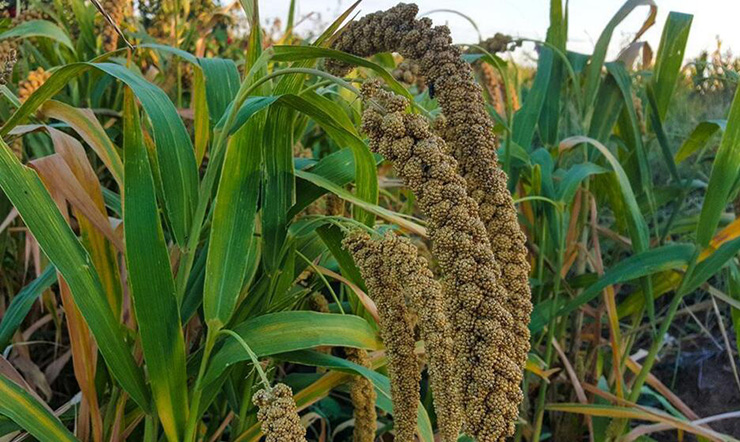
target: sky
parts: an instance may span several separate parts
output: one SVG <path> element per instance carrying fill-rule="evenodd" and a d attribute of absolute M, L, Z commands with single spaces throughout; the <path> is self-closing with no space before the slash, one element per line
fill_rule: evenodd
<path fill-rule="evenodd" d="M 740 0 L 654 0 L 658 8 L 656 23 L 643 37 L 657 52 L 663 26 L 670 11 L 677 11 L 694 15 L 685 56 L 690 59 L 705 49 L 714 50 L 717 36 L 723 41 L 723 49 L 734 49 L 733 53 L 740 55 Z M 485 38 L 499 32 L 515 36 L 544 40 L 549 22 L 549 0 L 417 0 L 421 13 L 442 9 L 453 9 L 473 19 Z M 590 54 L 601 32 L 625 0 L 570 0 L 570 15 L 568 49 Z M 641 26 L 649 11 L 649 6 L 638 6 L 615 31 L 607 57 L 613 58 Z M 329 23 L 351 4 L 353 0 L 297 0 L 298 17 L 313 12 L 321 13 L 321 22 Z M 460 43 L 473 43 L 478 40 L 477 33 L 470 23 L 456 14 L 445 12 L 435 12 L 430 15 L 435 23 L 446 24 L 451 28 L 453 40 Z M 280 17 L 285 19 L 290 0 L 260 0 L 261 16 L 265 18 Z M 396 5 L 399 0 L 364 0 L 359 7 L 362 15 Z"/>

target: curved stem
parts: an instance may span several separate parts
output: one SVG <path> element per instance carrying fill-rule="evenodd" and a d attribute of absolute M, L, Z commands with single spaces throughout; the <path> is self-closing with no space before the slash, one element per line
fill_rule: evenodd
<path fill-rule="evenodd" d="M 206 343 L 197 378 L 193 387 L 193 392 L 190 404 L 190 409 L 184 440 L 186 442 L 190 442 L 194 440 L 198 423 L 200 420 L 200 414 L 199 410 L 202 397 L 202 381 L 205 374 L 209 358 L 215 344 L 216 339 L 218 335 L 218 331 L 214 331 L 214 328 L 209 328 L 206 337 Z"/>
<path fill-rule="evenodd" d="M 346 314 L 337 295 L 324 275 L 316 265 L 304 255 L 300 251 L 296 250 L 295 253 L 305 261 L 320 278 L 325 285 L 329 290 L 341 313 L 342 314 Z"/>
<path fill-rule="evenodd" d="M 258 358 L 256 354 L 252 350 L 242 337 L 233 331 L 228 329 L 224 329 L 219 332 L 219 334 L 226 334 L 234 338 L 243 348 L 247 352 L 256 370 L 257 371 L 264 386 L 267 391 L 271 391 L 272 388 L 266 374 L 262 368 Z"/>

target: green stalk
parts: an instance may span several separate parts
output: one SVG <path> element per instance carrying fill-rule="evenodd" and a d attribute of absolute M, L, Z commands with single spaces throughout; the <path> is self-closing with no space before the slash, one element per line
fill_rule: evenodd
<path fill-rule="evenodd" d="M 266 374 L 260 365 L 258 357 L 244 340 L 244 339 L 232 330 L 225 329 L 220 331 L 221 334 L 226 334 L 234 338 L 242 347 L 246 351 L 250 358 L 264 386 L 267 391 L 271 391 L 272 388 Z"/>
<path fill-rule="evenodd" d="M 184 441 L 189 442 L 194 440 L 200 416 L 199 410 L 202 397 L 202 381 L 205 374 L 209 359 L 216 341 L 219 332 L 212 327 L 210 327 L 207 332 L 204 350 L 199 370 L 193 389 L 188 420 L 185 433 Z"/>
<path fill-rule="evenodd" d="M 339 298 L 334 290 L 324 275 L 316 265 L 304 255 L 300 251 L 296 250 L 295 253 L 307 263 L 311 268 L 319 277 L 330 292 L 342 315 L 346 313 L 345 312 L 342 306 Z"/>
<path fill-rule="evenodd" d="M 238 435 L 244 432 L 248 428 L 249 424 L 247 421 L 247 414 L 251 408 L 251 393 L 254 382 L 254 376 L 252 371 L 245 379 L 243 384 L 241 402 L 236 425 L 234 428 L 234 435 Z"/>

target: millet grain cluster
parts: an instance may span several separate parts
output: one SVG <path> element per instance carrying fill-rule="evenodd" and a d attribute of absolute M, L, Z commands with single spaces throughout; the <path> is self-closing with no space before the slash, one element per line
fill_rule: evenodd
<path fill-rule="evenodd" d="M 453 45 L 447 27 L 433 27 L 429 18 L 415 19 L 418 9 L 415 5 L 400 4 L 386 11 L 374 13 L 348 25 L 334 43 L 334 48 L 360 56 L 370 56 L 381 52 L 396 51 L 406 59 L 418 61 L 421 74 L 432 88 L 445 118 L 444 137 L 457 163 L 457 169 L 464 179 L 464 188 L 478 206 L 477 213 L 487 232 L 494 257 L 492 273 L 495 280 L 499 280 L 505 293 L 497 293 L 492 296 L 504 306 L 511 319 L 510 323 L 502 324 L 509 339 L 507 353 L 521 373 L 529 347 L 528 323 L 532 308 L 528 281 L 529 267 L 524 236 L 519 227 L 512 198 L 507 188 L 507 175 L 498 167 L 496 152 L 497 142 L 492 131 L 493 124 L 486 111 L 480 87 L 475 83 L 470 66 L 460 58 L 461 50 Z M 485 430 L 486 435 L 478 434 L 480 440 L 495 440 L 513 431 L 512 423 L 517 414 L 507 414 L 508 423 L 498 436 L 495 431 Z M 352 67 L 339 61 L 327 61 L 327 68 L 337 74 L 347 73 Z M 476 384 L 473 389 L 479 391 L 489 391 L 494 386 Z M 473 399 L 468 392 L 464 397 L 465 403 Z M 468 423 L 474 432 L 479 425 Z M 479 418 L 466 413 L 470 421 Z M 393 129 L 391 123 L 386 123 L 387 129 Z"/>
<path fill-rule="evenodd" d="M 458 171 L 465 178 L 467 193 L 479 204 L 479 214 L 487 229 L 499 271 L 504 274 L 502 280 L 508 292 L 505 303 L 509 312 L 513 315 L 520 348 L 527 351 L 529 344 L 528 323 L 532 308 L 528 282 L 529 266 L 524 236 L 519 227 L 512 198 L 507 188 L 507 175 L 497 165 L 497 141 L 492 131 L 493 123 L 487 113 L 480 86 L 475 82 L 470 65 L 461 58 L 461 49 L 452 45 L 449 29 L 445 26 L 432 27 L 432 22 L 428 18 L 414 19 L 419 10 L 416 5 L 402 3 L 386 11 L 376 12 L 348 25 L 333 45 L 335 49 L 361 56 L 370 56 L 380 52 L 397 51 L 407 59 L 418 61 L 421 73 L 432 87 L 446 121 L 445 138 L 458 165 Z M 347 73 L 352 67 L 342 62 L 327 61 L 327 68 L 337 73 Z M 517 362 L 523 367 L 526 360 L 526 351 L 521 351 Z"/>
<path fill-rule="evenodd" d="M 355 232 L 345 238 L 343 245 L 352 255 L 362 275 L 366 285 L 378 308 L 381 335 L 386 349 L 393 405 L 395 436 L 395 442 L 414 442 L 418 405 L 420 398 L 419 383 L 421 378 L 419 361 L 415 353 L 415 343 L 412 314 L 407 307 L 402 288 L 394 279 L 386 262 L 393 260 L 394 249 L 380 242 L 374 241 L 364 232 Z"/>
<path fill-rule="evenodd" d="M 499 280 L 500 273 L 496 265 L 484 224 L 480 219 L 477 202 L 467 194 L 465 181 L 457 172 L 457 161 L 448 153 L 445 141 L 435 134 L 422 116 L 405 112 L 408 103 L 403 98 L 380 89 L 379 82 L 364 83 L 362 93 L 368 99 L 373 99 L 387 110 L 385 115 L 373 107 L 366 108 L 363 115 L 363 130 L 369 137 L 371 150 L 381 153 L 395 168 L 406 184 L 417 196 L 420 210 L 429 218 L 429 233 L 433 246 L 433 253 L 441 265 L 447 311 L 453 330 L 455 360 L 461 381 L 465 423 L 464 431 L 482 441 L 496 441 L 512 433 L 522 395 L 520 388 L 522 370 L 519 362 L 522 352 L 526 353 L 528 347 L 522 344 L 513 316 L 505 307 L 506 291 Z"/>
<path fill-rule="evenodd" d="M 133 14 L 132 0 L 104 0 L 100 3 L 104 10 L 108 13 L 115 24 L 120 28 L 123 24 L 126 17 Z M 116 30 L 108 21 L 101 17 L 98 23 L 98 32 L 102 35 L 103 43 L 103 51 L 108 52 L 116 50 L 118 46 L 119 35 Z"/>
<path fill-rule="evenodd" d="M 305 434 L 290 387 L 284 384 L 276 384 L 273 388 L 258 390 L 252 398 L 253 402 L 259 409 L 257 416 L 261 424 L 262 432 L 265 436 L 265 442 L 306 442 Z"/>
<path fill-rule="evenodd" d="M 18 97 L 21 102 L 24 102 L 37 90 L 50 78 L 52 74 L 40 67 L 35 70 L 30 72 L 25 80 L 22 80 L 19 84 Z"/>
<path fill-rule="evenodd" d="M 373 442 L 375 438 L 377 423 L 377 415 L 375 404 L 377 396 L 373 385 L 371 381 L 363 376 L 357 375 L 354 379 L 350 387 L 350 395 L 354 409 L 354 422 L 353 442 Z M 371 362 L 368 354 L 366 350 L 347 347 L 345 350 L 347 360 L 354 363 L 369 369 L 371 368 Z"/>
<path fill-rule="evenodd" d="M 432 272 L 429 268 L 425 258 L 419 256 L 417 248 L 409 239 L 387 232 L 375 249 L 385 252 L 384 256 L 380 257 L 393 284 L 401 288 L 409 306 L 418 316 L 418 321 L 421 337 L 425 344 L 431 388 L 434 394 L 434 404 L 443 441 L 456 441 L 462 424 L 462 413 L 459 395 L 461 390 L 460 379 L 457 375 L 453 350 L 452 328 L 447 318 L 445 301 L 440 283 L 436 281 Z M 368 235 L 358 232 L 353 235 L 361 235 L 364 241 L 371 240 Z"/>
<path fill-rule="evenodd" d="M 420 75 L 420 68 L 417 62 L 406 60 L 402 60 L 392 72 L 393 77 L 398 81 L 410 86 L 412 85 L 416 85 L 419 92 L 425 91 L 426 85 L 424 77 Z"/>

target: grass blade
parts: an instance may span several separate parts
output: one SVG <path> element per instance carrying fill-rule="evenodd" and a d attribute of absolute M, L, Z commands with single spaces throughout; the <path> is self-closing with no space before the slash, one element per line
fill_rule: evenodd
<path fill-rule="evenodd" d="M 135 362 L 128 346 L 125 341 L 123 329 L 108 303 L 98 275 L 93 266 L 90 257 L 67 224 L 35 172 L 21 165 L 4 141 L 0 141 L 0 185 L 14 205 L 46 255 L 64 277 L 71 289 L 76 303 L 83 314 L 113 375 L 117 378 L 121 385 L 143 409 L 149 410 L 149 395 L 144 383 L 142 371 Z"/>
<path fill-rule="evenodd" d="M 8 39 L 12 38 L 19 39 L 35 37 L 42 37 L 54 40 L 66 46 L 74 52 L 75 49 L 67 33 L 50 21 L 44 20 L 31 20 L 23 22 L 0 34 L 0 40 Z"/>
<path fill-rule="evenodd" d="M 53 414 L 20 386 L 0 374 L 0 414 L 7 416 L 39 440 L 43 442 L 74 442 L 78 441 Z"/>
<path fill-rule="evenodd" d="M 602 290 L 611 285 L 632 280 L 665 270 L 679 268 L 686 265 L 693 255 L 695 248 L 692 244 L 680 244 L 676 243 L 648 250 L 625 259 L 610 269 L 600 279 L 558 310 L 555 310 L 555 316 L 563 315 L 573 311 L 597 297 Z M 534 332 L 540 331 L 551 319 L 550 311 L 552 307 L 544 302 L 534 308 L 530 329 Z"/>
<path fill-rule="evenodd" d="M 256 355 L 260 357 L 321 346 L 340 346 L 371 349 L 378 349 L 381 345 L 373 328 L 362 318 L 352 315 L 327 314 L 305 311 L 285 311 L 254 318 L 234 327 L 233 331 L 240 335 L 249 345 Z M 235 340 L 229 338 L 218 352 L 212 357 L 210 366 L 204 380 L 204 386 L 218 378 L 225 369 L 236 363 L 249 360 L 249 357 Z"/>
<path fill-rule="evenodd" d="M 522 147 L 527 151 L 531 151 L 531 145 L 534 138 L 535 131 L 535 127 L 539 119 L 548 90 L 554 58 L 553 50 L 546 46 L 542 45 L 537 66 L 537 72 L 531 89 L 522 107 L 515 115 L 513 121 L 512 138 L 515 143 Z"/>
<path fill-rule="evenodd" d="M 714 134 L 725 129 L 727 124 L 727 120 L 710 120 L 699 123 L 689 135 L 674 156 L 676 163 L 680 163 L 696 152 L 703 149 Z"/>
<path fill-rule="evenodd" d="M 75 77 L 90 69 L 98 69 L 124 82 L 134 91 L 148 115 L 157 148 L 157 161 L 160 172 L 168 217 L 176 240 L 179 245 L 185 245 L 198 195 L 198 174 L 193 146 L 184 125 L 171 101 L 163 91 L 140 76 L 122 66 L 110 63 L 91 63 L 83 62 L 69 64 L 57 70 L 39 89 L 34 92 L 0 129 L 0 136 L 4 136 L 53 96 Z"/>
<path fill-rule="evenodd" d="M 156 146 L 156 156 L 162 182 L 163 192 L 167 214 L 176 242 L 182 246 L 186 245 L 194 209 L 197 202 L 198 171 L 196 166 L 194 149 L 186 129 L 173 104 L 162 90 L 122 66 L 109 63 L 96 63 L 95 67 L 124 82 L 130 87 L 140 101 L 150 120 L 152 133 Z"/>
<path fill-rule="evenodd" d="M 740 169 L 740 88 L 735 93 L 727 121 L 727 125 L 714 161 L 696 233 L 698 244 L 702 247 L 708 246 L 716 230 L 737 176 Z"/>
<path fill-rule="evenodd" d="M 187 380 L 185 370 L 185 348 L 171 267 L 156 203 L 155 187 L 147 152 L 143 141 L 142 130 L 132 93 L 128 88 L 125 92 L 124 111 L 124 148 L 125 182 L 123 205 L 128 277 L 152 391 L 159 418 L 169 441 L 181 440 L 187 417 Z"/>
<path fill-rule="evenodd" d="M 227 146 L 222 172 L 214 204 L 214 211 L 207 258 L 203 298 L 204 316 L 209 327 L 221 328 L 232 317 L 243 283 L 251 246 L 255 246 L 252 236 L 254 232 L 261 175 L 261 139 L 264 117 L 264 112 L 251 120 L 232 136 Z"/>
<path fill-rule="evenodd" d="M 658 10 L 653 0 L 627 0 L 612 18 L 602 32 L 596 44 L 588 66 L 586 72 L 585 87 L 586 109 L 591 109 L 593 103 L 601 81 L 601 72 L 606 58 L 608 47 L 611 41 L 613 33 L 617 26 L 637 7 L 643 5 L 649 5 L 651 8 L 651 16 Z M 650 23 L 650 16 L 646 22 Z"/>
<path fill-rule="evenodd" d="M 660 120 L 664 120 L 683 64 L 685 50 L 693 18 L 692 15 L 673 11 L 669 13 L 664 27 L 656 57 L 654 71 L 651 82 L 655 94 Z"/>
<path fill-rule="evenodd" d="M 12 300 L 4 314 L 0 323 L 0 354 L 5 349 L 23 321 L 30 311 L 37 298 L 57 280 L 56 275 L 56 270 L 53 265 L 49 265 L 39 276 L 21 290 Z"/>

